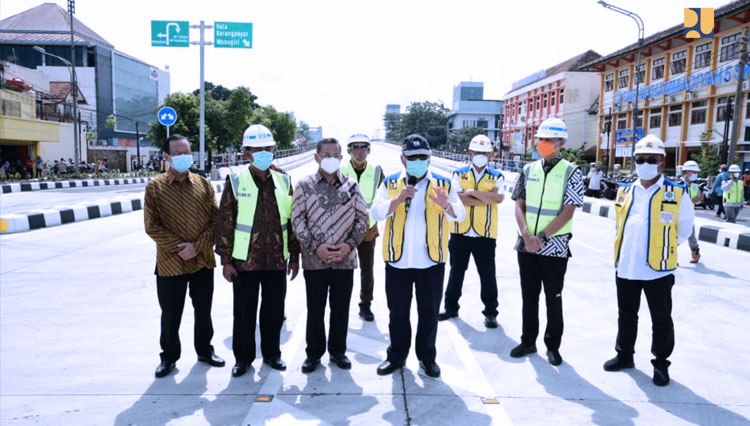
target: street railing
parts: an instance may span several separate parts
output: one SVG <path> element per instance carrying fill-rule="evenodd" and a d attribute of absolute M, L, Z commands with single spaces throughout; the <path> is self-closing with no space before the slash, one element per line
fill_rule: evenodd
<path fill-rule="evenodd" d="M 213 161 L 216 167 L 224 167 L 249 164 L 249 160 L 245 159 L 243 152 L 237 153 L 221 154 L 213 156 Z M 274 150 L 274 158 L 278 160 L 283 158 L 295 156 L 315 149 L 316 145 L 314 144 L 308 144 L 303 146 L 293 148 L 278 150 Z"/>

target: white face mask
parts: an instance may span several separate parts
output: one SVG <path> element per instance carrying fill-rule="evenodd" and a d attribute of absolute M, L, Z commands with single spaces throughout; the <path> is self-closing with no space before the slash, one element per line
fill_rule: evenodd
<path fill-rule="evenodd" d="M 321 160 L 320 166 L 325 172 L 329 174 L 333 174 L 339 169 L 340 165 L 340 160 L 337 158 L 332 158 L 328 157 Z"/>
<path fill-rule="evenodd" d="M 695 181 L 698 177 L 698 175 L 696 174 L 691 174 L 688 176 L 688 180 L 692 182 L 693 181 Z"/>
<path fill-rule="evenodd" d="M 651 180 L 658 176 L 659 172 L 658 171 L 658 164 L 652 164 L 644 163 L 642 164 L 636 164 L 636 172 L 638 176 L 641 180 L 647 180 L 645 181 Z"/>
<path fill-rule="evenodd" d="M 488 160 L 487 156 L 480 154 L 475 154 L 472 160 L 473 165 L 477 167 L 477 168 L 481 168 L 487 165 L 488 161 Z"/>

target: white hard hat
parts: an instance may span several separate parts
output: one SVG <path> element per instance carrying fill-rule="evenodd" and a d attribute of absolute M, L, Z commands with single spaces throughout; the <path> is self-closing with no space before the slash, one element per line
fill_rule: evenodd
<path fill-rule="evenodd" d="M 557 138 L 568 139 L 568 132 L 567 127 L 561 119 L 552 117 L 554 118 L 549 118 L 543 121 L 538 128 L 536 133 L 534 136 L 537 138 Z"/>
<path fill-rule="evenodd" d="M 731 173 L 741 173 L 742 171 L 738 165 L 737 164 L 733 164 L 729 167 L 728 171 Z"/>
<path fill-rule="evenodd" d="M 493 152 L 493 145 L 489 138 L 486 135 L 480 134 L 473 137 L 471 141 L 468 150 L 476 152 Z"/>
<path fill-rule="evenodd" d="M 348 139 L 347 143 L 347 147 L 348 146 L 353 143 L 359 142 L 370 143 L 370 140 L 368 136 L 364 134 L 359 133 L 351 135 Z"/>
<path fill-rule="evenodd" d="M 683 164 L 682 169 L 684 171 L 689 171 L 700 172 L 700 168 L 697 162 L 692 160 L 688 160 L 690 161 L 687 161 Z"/>
<path fill-rule="evenodd" d="M 637 142 L 635 146 L 635 150 L 634 154 L 657 154 L 661 155 L 666 156 L 665 147 L 663 141 L 656 136 L 652 134 L 648 134 Z"/>
<path fill-rule="evenodd" d="M 245 131 L 243 135 L 242 147 L 261 147 L 274 146 L 276 145 L 271 132 L 265 125 L 255 124 L 248 127 Z"/>

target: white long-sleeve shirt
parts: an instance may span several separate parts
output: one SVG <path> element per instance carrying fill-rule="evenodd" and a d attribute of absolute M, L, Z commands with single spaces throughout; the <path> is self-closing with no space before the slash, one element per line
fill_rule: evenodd
<path fill-rule="evenodd" d="M 406 217 L 402 256 L 398 262 L 389 262 L 390 266 L 401 269 L 415 268 L 424 269 L 437 265 L 429 257 L 426 242 L 425 201 L 428 179 L 424 178 L 415 185 L 417 191 L 412 201 Z M 371 209 L 371 215 L 376 221 L 381 221 L 394 214 L 388 212 L 392 200 L 388 198 L 386 185 L 381 185 L 376 194 Z M 456 216 L 454 217 L 446 213 L 447 219 L 452 222 L 462 222 L 466 216 L 466 210 L 458 195 L 455 185 L 451 185 L 449 193 L 449 201 Z M 447 228 L 442 232 L 450 232 Z"/>
<path fill-rule="evenodd" d="M 655 184 L 646 189 L 642 185 L 640 179 L 633 183 L 633 199 L 629 214 L 625 224 L 620 251 L 619 264 L 617 268 L 617 275 L 621 278 L 633 280 L 654 280 L 672 274 L 674 271 L 655 271 L 649 266 L 647 257 L 649 232 L 649 202 L 651 198 L 664 184 L 663 175 Z M 688 239 L 692 232 L 695 214 L 693 204 L 686 191 L 681 199 L 677 227 L 677 239 L 678 245 Z"/>

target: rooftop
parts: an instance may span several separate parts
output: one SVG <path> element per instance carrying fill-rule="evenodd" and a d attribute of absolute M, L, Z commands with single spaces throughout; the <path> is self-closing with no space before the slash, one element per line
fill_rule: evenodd
<path fill-rule="evenodd" d="M 0 43 L 35 44 L 39 43 L 50 44 L 70 44 L 70 21 L 68 12 L 60 6 L 54 3 L 45 3 L 0 21 Z M 112 44 L 107 41 L 80 21 L 74 17 L 74 37 L 76 44 L 86 45 L 97 44 L 112 48 Z"/>
<path fill-rule="evenodd" d="M 592 50 L 587 50 L 586 52 L 570 58 L 545 70 L 544 75 L 549 76 L 555 75 L 567 71 L 583 71 L 582 66 L 602 57 L 601 55 Z M 532 80 L 524 84 L 512 88 L 508 93 L 510 93 L 519 89 L 531 85 L 540 79 Z"/>

